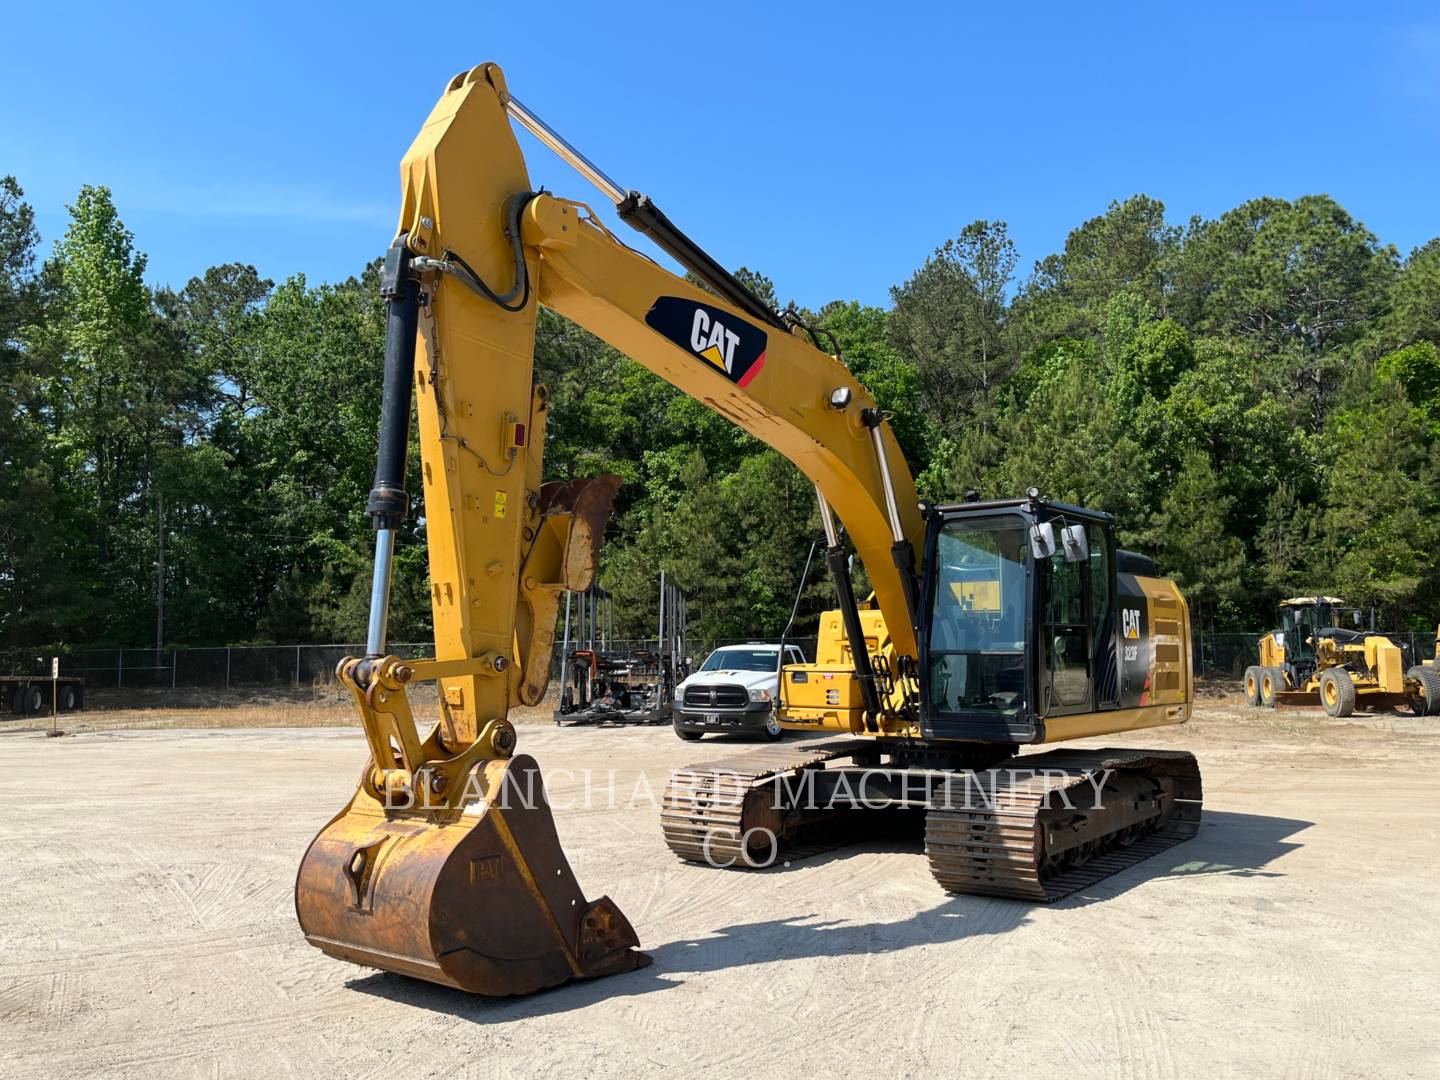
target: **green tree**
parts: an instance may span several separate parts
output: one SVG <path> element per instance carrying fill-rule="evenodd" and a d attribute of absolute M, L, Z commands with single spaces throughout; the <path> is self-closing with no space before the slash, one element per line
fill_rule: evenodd
<path fill-rule="evenodd" d="M 1440 549 L 1440 449 L 1428 445 L 1425 431 L 1402 387 L 1393 380 L 1378 380 L 1349 407 L 1339 410 L 1325 428 L 1325 487 L 1320 531 L 1326 578 L 1349 602 L 1380 608 L 1393 622 L 1412 618 L 1435 622 L 1429 605 L 1437 584 L 1437 553 Z"/>
<path fill-rule="evenodd" d="M 979 221 L 967 225 L 956 238 L 946 241 L 909 280 L 891 290 L 894 308 L 889 321 L 893 342 L 918 370 L 932 415 L 943 425 L 952 426 L 962 417 L 975 416 L 982 432 L 992 424 L 991 407 L 1007 375 L 1014 368 L 1014 356 L 1005 339 L 1006 294 L 1018 257 L 1004 222 Z"/>
<path fill-rule="evenodd" d="M 150 295 L 143 279 L 146 257 L 134 249 L 132 234 L 122 224 L 108 188 L 84 186 L 70 209 L 72 221 L 57 244 L 50 265 L 55 284 L 47 315 L 47 329 L 56 335 L 63 358 L 52 400 L 64 415 L 60 437 L 67 450 L 71 478 L 87 477 L 94 508 L 96 556 L 103 571 L 113 565 L 112 534 L 121 506 L 131 494 L 135 463 L 133 418 L 144 397 L 134 378 L 140 360 L 137 345 L 150 318 Z"/>
<path fill-rule="evenodd" d="M 879 407 L 889 416 L 891 426 L 912 469 L 918 472 L 927 466 L 936 423 L 926 409 L 923 383 L 917 367 L 892 344 L 889 326 L 890 314 L 883 309 L 854 302 L 837 302 L 824 306 L 818 321 L 820 326 L 834 334 L 852 374 L 871 393 Z"/>
<path fill-rule="evenodd" d="M 1440 352 L 1435 343 L 1427 340 L 1415 342 L 1385 355 L 1376 363 L 1375 376 L 1380 379 L 1398 382 L 1415 409 L 1417 418 L 1424 426 L 1430 439 L 1440 434 Z"/>
<path fill-rule="evenodd" d="M 1144 400 L 1163 401 L 1184 372 L 1193 366 L 1195 358 L 1189 335 L 1183 326 L 1171 319 L 1156 319 L 1148 302 L 1135 293 L 1117 292 L 1107 303 L 1102 335 L 1104 372 L 1112 399 L 1126 416 L 1132 414 Z"/>
<path fill-rule="evenodd" d="M 45 419 L 34 355 L 23 338 L 38 316 L 38 296 L 33 259 L 39 239 L 32 210 L 14 176 L 0 177 L 0 640 L 35 642 L 47 640 L 49 611 L 61 602 L 56 585 L 53 477 L 47 458 Z"/>
<path fill-rule="evenodd" d="M 155 485 L 165 459 L 184 455 L 192 446 L 212 390 L 207 377 L 184 348 L 174 325 L 175 296 L 165 291 L 153 295 L 144 283 L 145 256 L 137 251 L 107 188 L 86 186 L 71 207 L 71 221 L 42 274 L 43 311 L 32 336 L 49 427 L 47 454 L 55 480 L 56 518 L 68 532 L 88 531 L 92 538 L 83 551 L 60 551 L 61 559 L 73 554 L 66 573 L 86 599 L 63 616 L 66 622 L 84 624 L 86 635 L 136 643 L 149 639 L 156 627 L 156 565 L 163 491 Z"/>
<path fill-rule="evenodd" d="M 1251 605 L 1251 613 L 1263 624 L 1282 598 L 1314 592 L 1317 588 L 1317 506 L 1298 497 L 1294 484 L 1282 483 L 1267 504 L 1265 519 L 1258 535 L 1259 581 L 1263 590 Z"/>
<path fill-rule="evenodd" d="M 1268 359 L 1298 403 L 1297 413 L 1314 433 L 1321 430 L 1334 391 L 1344 380 L 1349 347 L 1362 338 L 1386 309 L 1388 292 L 1396 276 L 1399 260 L 1393 247 L 1382 246 L 1374 235 L 1328 196 L 1310 195 L 1291 202 L 1273 199 L 1253 200 L 1211 222 L 1194 224 L 1186 240 L 1181 260 L 1186 294 L 1182 303 L 1200 333 L 1244 340 L 1252 356 Z"/>
<path fill-rule="evenodd" d="M 1179 231 L 1167 225 L 1163 203 L 1140 193 L 1126 200 L 1112 202 L 1104 214 L 1087 221 L 1068 235 L 1062 252 L 1039 259 L 1009 313 L 1019 350 L 1026 353 L 1058 337 L 1093 337 L 1104 323 L 1110 299 L 1123 292 L 1134 296 L 1151 310 L 1167 315 L 1168 298 L 1167 277 L 1178 243 Z"/>
<path fill-rule="evenodd" d="M 1195 342 L 1195 365 L 1178 378 L 1169 395 L 1156 406 L 1159 469 L 1155 477 L 1161 485 L 1152 496 L 1152 505 L 1179 470 L 1186 456 L 1196 451 L 1206 453 L 1213 464 L 1231 509 L 1230 529 L 1248 543 L 1255 537 L 1273 492 L 1288 482 L 1308 496 L 1315 489 L 1305 480 L 1313 459 L 1310 442 L 1293 426 L 1291 410 L 1255 377 L 1255 365 L 1238 342 L 1209 338 Z"/>
<path fill-rule="evenodd" d="M 1440 345 L 1440 237 L 1436 237 L 1411 253 L 1394 282 L 1389 299 L 1389 313 L 1385 329 L 1388 340 L 1401 346 L 1424 341 Z"/>
<path fill-rule="evenodd" d="M 1174 578 L 1186 596 L 1196 627 L 1212 631 L 1233 613 L 1244 592 L 1243 570 L 1245 559 L 1243 543 L 1226 528 L 1231 501 L 1224 491 L 1207 454 L 1194 449 L 1186 453 L 1174 482 L 1153 519 L 1147 539 L 1162 573 Z"/>
<path fill-rule="evenodd" d="M 981 477 L 957 471 L 948 486 L 957 493 L 973 486 L 987 497 L 1013 497 L 1036 485 L 1046 496 L 1113 512 L 1124 522 L 1136 523 L 1143 504 L 1143 474 L 1136 466 L 1141 451 L 1121 424 L 1100 380 L 1096 379 L 1087 353 L 1056 353 L 1022 408 L 1006 414 L 997 430 L 997 442 L 1006 449 L 1002 460 Z"/>
<path fill-rule="evenodd" d="M 1176 242 L 1176 231 L 1166 223 L 1164 203 L 1140 193 L 1124 200 L 1111 202 L 1105 214 L 1087 221 L 1067 236 L 1058 280 L 1065 297 L 1077 307 L 1102 313 L 1111 297 L 1125 290 L 1139 297 L 1156 310 L 1165 310 L 1164 268 Z"/>

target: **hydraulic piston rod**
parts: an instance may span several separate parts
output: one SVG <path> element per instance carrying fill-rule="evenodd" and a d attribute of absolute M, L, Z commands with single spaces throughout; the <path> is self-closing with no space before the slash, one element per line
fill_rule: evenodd
<path fill-rule="evenodd" d="M 914 549 L 904 532 L 893 482 L 887 450 L 881 428 L 883 417 L 879 409 L 871 408 L 862 412 L 861 419 L 870 432 L 883 489 L 887 516 L 892 536 L 892 559 L 898 571 L 910 624 L 919 632 L 919 608 Z"/>
<path fill-rule="evenodd" d="M 865 711 L 867 730 L 878 730 L 878 722 L 882 711 L 873 666 L 862 628 L 849 567 L 849 559 L 841 544 L 831 508 L 823 493 L 816 487 L 816 493 L 827 545 L 826 559 L 837 594 L 837 600 L 850 649 Z"/>
<path fill-rule="evenodd" d="M 506 91 L 502 98 L 507 114 L 572 167 L 613 202 L 622 220 L 651 239 L 661 248 L 708 285 L 719 295 L 753 317 L 786 332 L 790 329 L 781 317 L 672 222 L 648 196 L 633 190 L 627 191 L 546 123 Z"/>
<path fill-rule="evenodd" d="M 420 283 L 410 266 L 411 255 L 401 235 L 388 249 L 382 274 L 381 291 L 387 314 L 379 442 L 375 480 L 365 508 L 377 533 L 367 638 L 367 655 L 372 658 L 384 655 L 387 645 L 389 599 L 395 533 L 409 510 L 405 483 L 413 373 L 420 302 Z"/>

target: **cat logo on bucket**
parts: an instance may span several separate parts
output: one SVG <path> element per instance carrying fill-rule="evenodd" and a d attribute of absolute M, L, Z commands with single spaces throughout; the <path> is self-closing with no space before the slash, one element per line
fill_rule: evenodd
<path fill-rule="evenodd" d="M 739 386 L 746 386 L 763 368 L 768 337 L 765 332 L 734 314 L 709 304 L 674 296 L 662 296 L 657 299 L 645 317 L 647 325 L 675 344 L 680 346 Z"/>

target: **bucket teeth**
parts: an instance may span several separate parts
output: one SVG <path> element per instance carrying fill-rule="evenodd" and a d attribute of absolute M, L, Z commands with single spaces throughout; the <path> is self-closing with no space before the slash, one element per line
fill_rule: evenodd
<path fill-rule="evenodd" d="M 485 762 L 481 775 L 484 797 L 459 812 L 388 811 L 362 788 L 310 844 L 300 868 L 295 893 L 297 916 L 308 941 L 333 957 L 490 996 L 525 994 L 572 980 L 626 972 L 649 964 L 630 923 L 608 897 L 587 902 L 562 853 L 536 762 L 524 755 Z"/>

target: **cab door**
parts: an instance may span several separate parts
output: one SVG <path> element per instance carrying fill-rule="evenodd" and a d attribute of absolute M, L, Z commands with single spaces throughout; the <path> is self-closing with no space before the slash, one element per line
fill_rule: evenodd
<path fill-rule="evenodd" d="M 1086 549 L 1082 557 L 1067 556 L 1063 544 L 1039 566 L 1041 583 L 1039 610 L 1039 668 L 1043 690 L 1040 702 L 1042 715 L 1062 715 L 1119 707 L 1121 690 L 1115 619 L 1115 557 L 1110 529 L 1105 523 L 1093 521 L 1077 523 L 1058 517 L 1052 524 L 1058 532 L 1067 525 L 1084 530 Z"/>
<path fill-rule="evenodd" d="M 1089 563 L 1090 599 L 1090 620 L 1094 662 L 1095 707 L 1099 709 L 1120 708 L 1122 687 L 1116 595 L 1116 563 L 1113 539 L 1109 528 L 1099 522 L 1088 525 L 1090 550 Z"/>
<path fill-rule="evenodd" d="M 1093 682 L 1092 673 L 1091 586 L 1089 560 L 1070 562 L 1061 547 L 1043 563 L 1040 642 L 1042 694 L 1041 707 L 1042 715 L 1048 716 L 1091 711 Z"/>

